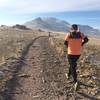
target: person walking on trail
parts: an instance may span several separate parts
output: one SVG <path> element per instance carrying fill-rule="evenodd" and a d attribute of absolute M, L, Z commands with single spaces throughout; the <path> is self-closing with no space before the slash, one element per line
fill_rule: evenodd
<path fill-rule="evenodd" d="M 89 41 L 87 40 L 89 40 L 87 36 L 86 36 L 82 33 L 79 31 L 78 25 L 74 24 L 71 26 L 70 32 L 66 34 L 64 44 L 68 50 L 67 51 L 68 57 L 67 55 L 69 64 L 70 65 L 68 74 L 66 74 L 67 79 L 69 79 L 71 75 L 73 77 L 74 83 L 74 88 L 76 91 L 78 87 L 77 76 L 76 68 L 77 66 L 77 61 L 79 58 L 81 54 L 81 50 L 83 45 Z"/>

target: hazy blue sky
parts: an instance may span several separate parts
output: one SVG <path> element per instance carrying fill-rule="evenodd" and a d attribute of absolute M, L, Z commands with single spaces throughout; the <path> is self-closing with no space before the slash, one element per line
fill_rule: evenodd
<path fill-rule="evenodd" d="M 21 24 L 25 22 L 33 19 L 37 17 L 54 17 L 68 21 L 70 23 L 87 24 L 100 29 L 100 0 L 67 0 L 0 0 L 0 24 L 12 25 L 13 24 L 19 23 Z"/>

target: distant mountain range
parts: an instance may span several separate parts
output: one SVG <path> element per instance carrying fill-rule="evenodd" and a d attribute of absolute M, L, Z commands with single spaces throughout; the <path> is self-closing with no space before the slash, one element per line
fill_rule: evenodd
<path fill-rule="evenodd" d="M 24 25 L 29 28 L 34 29 L 40 29 L 46 31 L 62 32 L 66 32 L 69 31 L 71 24 L 63 20 L 58 20 L 60 19 L 50 17 L 44 18 L 39 17 L 31 21 L 25 23 Z M 80 29 L 80 31 L 82 31 L 84 33 L 88 35 L 93 35 L 98 36 L 99 35 L 100 37 L 100 31 L 98 29 L 94 29 L 93 27 L 86 25 L 79 25 Z"/>

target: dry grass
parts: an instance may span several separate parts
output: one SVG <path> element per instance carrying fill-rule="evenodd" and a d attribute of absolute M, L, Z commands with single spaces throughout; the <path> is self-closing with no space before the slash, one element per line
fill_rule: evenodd
<path fill-rule="evenodd" d="M 42 35 L 46 34 L 44 33 L 46 32 L 41 32 L 34 30 L 35 31 L 29 30 L 23 30 L 10 28 L 8 29 L 4 29 L 0 30 L 0 65 L 1 65 L 7 61 L 5 60 L 12 58 L 16 58 L 20 57 L 20 55 L 22 52 L 25 46 L 36 37 Z"/>
<path fill-rule="evenodd" d="M 90 45 L 93 45 L 100 46 L 100 38 L 95 38 L 97 37 L 93 38 L 95 37 L 89 37 L 90 41 L 89 42 Z"/>
<path fill-rule="evenodd" d="M 0 92 L 3 92 L 5 89 L 5 83 L 12 78 L 13 74 L 12 74 L 13 68 L 12 67 L 14 67 L 10 64 L 17 62 L 17 60 L 21 57 L 22 53 L 27 45 L 31 43 L 36 37 L 44 35 L 49 35 L 45 32 L 41 32 L 37 30 L 22 30 L 14 28 L 8 28 L 4 29 L 0 29 L 0 72 L 1 70 L 4 74 L 4 78 L 3 76 L 2 78 L 0 73 Z M 0 96 L 0 100 L 2 100 L 1 97 L 3 96 Z M 12 68 L 12 69 L 8 68 L 10 67 Z"/>

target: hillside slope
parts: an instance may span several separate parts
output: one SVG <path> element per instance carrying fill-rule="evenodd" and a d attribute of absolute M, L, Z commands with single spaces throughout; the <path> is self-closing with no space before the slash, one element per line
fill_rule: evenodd
<path fill-rule="evenodd" d="M 78 77 L 80 84 L 80 88 L 76 93 L 73 88 L 73 84 L 72 80 L 67 80 L 65 76 L 65 72 L 66 73 L 68 69 L 68 65 L 67 60 L 65 63 L 65 60 L 60 57 L 59 57 L 54 48 L 53 49 L 49 40 L 49 37 L 45 36 L 40 36 L 36 38 L 35 38 L 31 44 L 27 46 L 27 47 L 20 60 L 13 66 L 12 65 L 13 71 L 13 75 L 11 79 L 7 82 L 7 86 L 3 94 L 3 99 L 0 99 L 1 100 L 99 100 L 99 94 L 100 92 L 98 87 L 97 84 L 98 81 L 94 79 L 95 75 L 96 72 L 94 67 L 90 66 L 90 64 L 85 62 L 84 64 L 88 66 L 85 66 L 83 68 L 81 62 L 78 67 Z"/>

